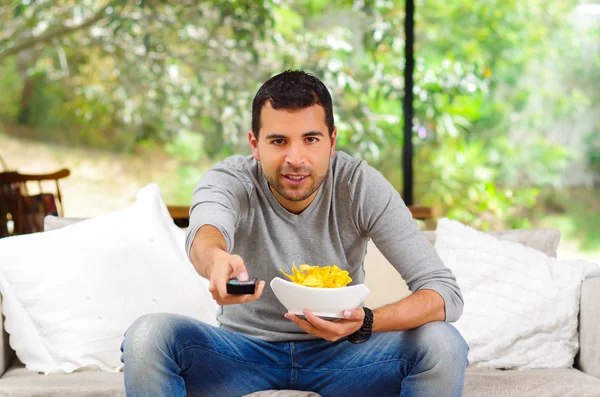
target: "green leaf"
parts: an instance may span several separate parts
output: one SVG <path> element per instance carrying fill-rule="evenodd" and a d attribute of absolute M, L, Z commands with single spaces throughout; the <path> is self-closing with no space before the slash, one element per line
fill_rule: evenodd
<path fill-rule="evenodd" d="M 20 3 L 16 5 L 13 11 L 13 16 L 14 18 L 18 18 L 22 13 L 24 11 L 25 5 L 21 3 Z"/>

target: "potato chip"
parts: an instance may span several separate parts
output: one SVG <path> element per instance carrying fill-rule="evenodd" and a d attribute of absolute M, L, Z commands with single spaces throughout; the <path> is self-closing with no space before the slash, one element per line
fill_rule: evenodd
<path fill-rule="evenodd" d="M 286 273 L 281 269 L 279 270 L 293 282 L 300 285 L 317 288 L 336 288 L 343 287 L 350 283 L 352 280 L 347 271 L 341 269 L 335 265 L 322 267 L 305 264 L 300 265 L 300 270 L 297 269 L 295 264 L 293 264 L 292 271 L 292 275 Z"/>

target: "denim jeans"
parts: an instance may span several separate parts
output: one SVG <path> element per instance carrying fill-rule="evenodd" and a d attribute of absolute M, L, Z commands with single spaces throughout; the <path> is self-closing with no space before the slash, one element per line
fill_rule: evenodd
<path fill-rule="evenodd" d="M 127 331 L 121 347 L 127 397 L 241 396 L 262 390 L 281 389 L 312 391 L 325 397 L 334 396 L 429 396 L 461 396 L 467 362 L 468 347 L 458 331 L 451 324 L 440 322 L 429 323 L 413 330 L 398 332 L 376 333 L 365 343 L 354 345 L 343 339 L 333 342 L 320 339 L 305 341 L 267 342 L 224 329 L 215 327 L 182 315 L 158 313 L 142 316 Z"/>

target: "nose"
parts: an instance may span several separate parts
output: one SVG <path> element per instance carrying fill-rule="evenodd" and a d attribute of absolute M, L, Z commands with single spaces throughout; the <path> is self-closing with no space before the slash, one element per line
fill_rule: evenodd
<path fill-rule="evenodd" d="M 294 167 L 299 167 L 305 164 L 305 157 L 303 149 L 301 144 L 294 143 L 289 146 L 289 150 L 287 151 L 285 161 L 289 164 Z"/>

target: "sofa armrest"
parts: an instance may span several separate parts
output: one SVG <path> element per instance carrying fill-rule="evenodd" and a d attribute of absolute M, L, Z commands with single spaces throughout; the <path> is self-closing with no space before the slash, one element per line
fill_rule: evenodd
<path fill-rule="evenodd" d="M 0 338 L 0 377 L 7 370 L 14 359 L 15 353 L 11 348 L 9 344 L 9 337 L 7 333 L 4 329 L 4 317 L 0 310 L 0 326 L 2 334 Z M 2 306 L 2 298 L 0 294 L 0 309 Z"/>
<path fill-rule="evenodd" d="M 575 366 L 584 372 L 597 378 L 600 378 L 600 331 L 600 292 L 600 277 L 593 277 L 585 280 L 582 285 L 579 318 L 579 335 L 580 349 L 575 361 Z"/>

